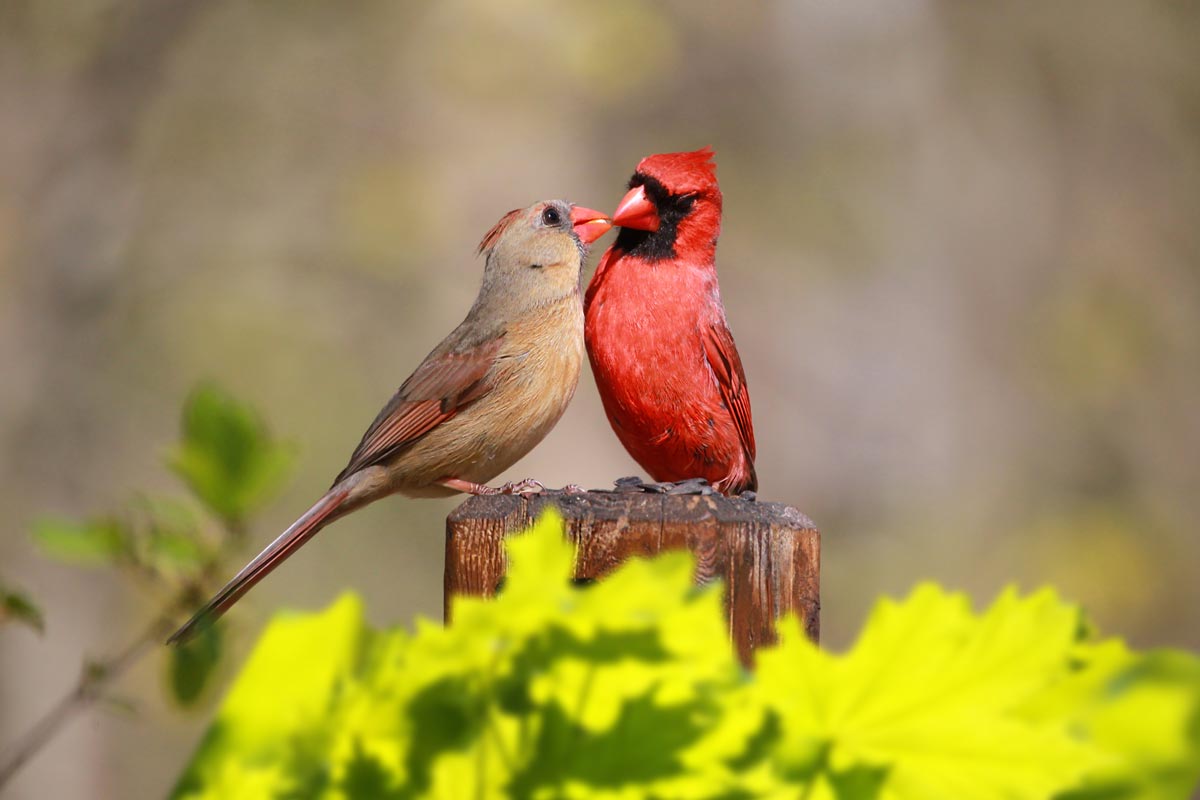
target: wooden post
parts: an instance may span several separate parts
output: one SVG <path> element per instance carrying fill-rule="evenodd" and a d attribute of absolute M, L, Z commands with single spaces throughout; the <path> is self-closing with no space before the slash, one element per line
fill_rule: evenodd
<path fill-rule="evenodd" d="M 568 535 L 577 546 L 576 579 L 600 579 L 630 556 L 651 555 L 667 549 L 688 549 L 697 556 L 697 583 L 722 578 L 726 586 L 726 607 L 731 639 L 742 662 L 752 667 L 754 649 L 775 640 L 774 620 L 785 612 L 796 612 L 809 636 L 815 641 L 819 634 L 819 532 L 807 517 L 790 506 L 711 495 L 676 495 L 613 491 L 593 491 L 581 494 L 513 495 L 475 496 L 464 502 L 447 517 L 444 599 L 447 617 L 452 595 L 492 596 L 505 575 L 504 536 L 525 530 L 549 503 L 557 507 L 566 521 Z"/>

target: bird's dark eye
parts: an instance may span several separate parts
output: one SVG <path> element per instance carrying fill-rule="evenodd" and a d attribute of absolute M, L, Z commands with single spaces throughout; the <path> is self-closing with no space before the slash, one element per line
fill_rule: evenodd
<path fill-rule="evenodd" d="M 543 212 L 541 218 L 543 223 L 547 226 L 556 226 L 561 223 L 561 216 L 558 210 L 553 207 L 547 207 Z"/>

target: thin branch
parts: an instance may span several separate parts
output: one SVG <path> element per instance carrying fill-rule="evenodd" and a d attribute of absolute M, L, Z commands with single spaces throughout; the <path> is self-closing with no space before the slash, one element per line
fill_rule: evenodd
<path fill-rule="evenodd" d="M 172 613 L 159 616 L 135 639 L 125 648 L 107 661 L 86 663 L 75 686 L 21 738 L 6 750 L 0 760 L 0 787 L 4 786 L 22 767 L 54 737 L 62 726 L 93 703 L 110 683 L 118 678 L 139 660 L 148 646 L 161 641 L 169 633 L 177 612 L 173 608 Z"/>
<path fill-rule="evenodd" d="M 241 525 L 227 524 L 227 538 L 217 555 L 207 561 L 194 579 L 187 581 L 163 611 L 151 621 L 135 639 L 109 659 L 85 663 L 77 683 L 36 724 L 0 754 L 0 790 L 32 758 L 55 737 L 61 728 L 81 712 L 90 707 L 108 688 L 144 656 L 150 647 L 164 641 L 177 624 L 180 616 L 196 603 L 196 597 L 204 594 L 224 560 L 222 556 L 235 548 L 245 535 Z"/>

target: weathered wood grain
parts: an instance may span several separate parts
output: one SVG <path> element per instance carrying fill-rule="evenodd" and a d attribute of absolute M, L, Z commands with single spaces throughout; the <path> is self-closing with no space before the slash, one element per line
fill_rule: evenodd
<path fill-rule="evenodd" d="M 697 557 L 697 583 L 723 579 L 731 641 L 744 664 L 752 665 L 754 649 L 775 640 L 774 620 L 788 611 L 796 613 L 814 642 L 819 636 L 819 585 L 820 535 L 811 521 L 796 509 L 779 503 L 756 502 L 717 495 L 671 495 L 634 492 L 594 491 L 581 494 L 554 494 L 530 496 L 499 495 L 471 497 L 448 516 L 444 583 L 446 615 L 453 595 L 493 596 L 505 573 L 504 537 L 527 528 L 548 503 L 557 507 L 566 521 L 568 535 L 577 546 L 576 579 L 599 580 L 628 558 L 673 549 L 688 549 Z"/>

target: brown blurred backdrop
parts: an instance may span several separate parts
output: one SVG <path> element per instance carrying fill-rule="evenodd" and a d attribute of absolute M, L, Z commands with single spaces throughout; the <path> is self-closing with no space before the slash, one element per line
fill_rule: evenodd
<path fill-rule="evenodd" d="M 714 144 L 727 208 L 718 260 L 729 317 L 747 367 L 760 446 L 761 496 L 798 505 L 824 532 L 824 632 L 832 647 L 847 643 L 874 597 L 931 577 L 986 599 L 1011 580 L 1027 588 L 1049 582 L 1087 606 L 1103 630 L 1144 645 L 1200 646 L 1200 57 L 1200 7 L 1165 2 L 1064 4 L 872 3 L 507 2 L 200 2 L 196 0 L 3 0 L 0 10 L 0 574 L 31 592 L 47 613 L 45 637 L 12 626 L 0 631 L 0 746 L 26 728 L 75 677 L 85 654 L 111 652 L 148 617 L 148 599 L 111 574 L 51 564 L 29 545 L 29 523 L 41 513 L 83 514 L 121 504 L 139 490 L 174 492 L 160 455 L 176 434 L 180 402 L 197 379 L 213 378 L 260 407 L 276 432 L 302 447 L 297 478 L 254 531 L 265 542 L 324 489 L 395 385 L 464 314 L 478 287 L 474 243 L 504 211 L 551 195 L 610 210 L 640 156 Z M 454 501 L 384 501 L 327 531 L 256 591 L 235 623 L 238 654 L 278 606 L 319 607 L 348 586 L 363 592 L 380 625 L 440 614 L 442 521 Z M 11 798 L 162 796 L 198 737 L 207 713 L 180 714 L 163 701 L 161 659 L 150 658 L 117 687 L 138 714 L 93 710 L 78 720 L 11 785 Z M 566 417 L 540 448 L 506 476 L 601 486 L 636 470 L 609 430 L 588 377 Z"/>

